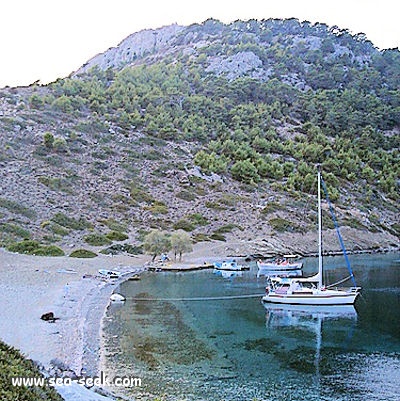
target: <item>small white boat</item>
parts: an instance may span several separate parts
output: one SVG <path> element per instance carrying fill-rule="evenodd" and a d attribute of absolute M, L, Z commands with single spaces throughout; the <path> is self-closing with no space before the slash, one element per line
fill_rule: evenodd
<path fill-rule="evenodd" d="M 295 262 L 294 259 L 299 257 L 296 255 L 284 255 L 283 257 L 279 257 L 272 261 L 266 261 L 264 262 L 260 260 L 257 263 L 260 275 L 266 272 L 271 271 L 284 271 L 301 270 L 303 266 L 303 262 Z"/>
<path fill-rule="evenodd" d="M 100 275 L 101 275 L 108 278 L 119 278 L 122 274 L 122 273 L 117 271 L 104 269 L 99 269 L 98 271 Z"/>
<path fill-rule="evenodd" d="M 218 270 L 238 271 L 240 271 L 244 269 L 243 265 L 238 264 L 235 260 L 233 260 L 231 261 L 215 262 L 214 264 L 214 268 Z"/>
<path fill-rule="evenodd" d="M 270 280 L 270 285 L 266 289 L 266 295 L 261 298 L 263 302 L 280 304 L 299 305 L 353 305 L 361 289 L 355 285 L 355 280 L 348 261 L 346 257 L 346 261 L 350 272 L 350 276 L 335 285 L 340 284 L 348 279 L 352 279 L 354 286 L 346 289 L 338 288 L 333 289 L 333 285 L 329 286 L 325 286 L 323 282 L 322 245 L 322 225 L 321 202 L 321 174 L 318 169 L 318 233 L 319 253 L 318 274 L 312 277 L 306 278 L 296 278 L 278 279 Z M 342 239 L 338 230 L 337 230 L 339 241 L 342 245 Z M 347 256 L 344 249 L 344 255 Z"/>
<path fill-rule="evenodd" d="M 127 299 L 122 295 L 117 293 L 115 293 L 110 296 L 110 300 L 113 302 L 123 302 Z"/>

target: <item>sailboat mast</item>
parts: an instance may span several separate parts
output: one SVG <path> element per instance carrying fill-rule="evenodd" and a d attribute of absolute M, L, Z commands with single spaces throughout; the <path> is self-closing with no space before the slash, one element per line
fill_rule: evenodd
<path fill-rule="evenodd" d="M 322 221 L 321 200 L 321 174 L 319 166 L 318 168 L 318 245 L 319 249 L 318 256 L 319 254 L 318 265 L 318 275 L 319 273 L 318 282 L 318 288 L 322 288 L 322 279 L 323 275 L 322 268 Z"/>

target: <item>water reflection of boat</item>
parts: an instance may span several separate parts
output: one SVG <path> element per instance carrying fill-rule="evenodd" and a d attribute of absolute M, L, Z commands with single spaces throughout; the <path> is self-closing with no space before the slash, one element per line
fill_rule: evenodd
<path fill-rule="evenodd" d="M 224 278 L 242 277 L 243 275 L 243 271 L 224 270 L 215 269 L 214 268 L 213 273 Z"/>
<path fill-rule="evenodd" d="M 284 277 L 288 278 L 301 277 L 303 273 L 301 269 L 297 270 L 291 270 L 287 271 L 283 270 L 263 270 L 259 269 L 257 273 L 257 279 L 261 276 L 272 277 Z"/>
<path fill-rule="evenodd" d="M 315 373 L 316 386 L 320 387 L 320 367 L 321 353 L 323 341 L 323 322 L 331 321 L 336 329 L 335 334 L 330 336 L 331 340 L 336 341 L 341 337 L 345 338 L 348 342 L 350 329 L 348 324 L 357 320 L 357 312 L 353 305 L 339 305 L 335 306 L 329 305 L 318 306 L 312 305 L 288 305 L 264 304 L 266 311 L 266 327 L 270 336 L 279 337 L 279 343 L 285 350 L 284 355 L 288 355 L 291 367 L 299 366 L 302 371 L 307 368 L 311 371 Z M 314 355 L 308 353 L 304 354 L 304 346 L 310 346 L 310 341 L 309 333 L 314 334 L 314 340 L 311 340 L 315 349 Z"/>
<path fill-rule="evenodd" d="M 262 303 L 267 312 L 267 327 L 273 322 L 273 326 L 295 326 L 302 322 L 312 321 L 316 319 L 335 319 L 340 318 L 353 319 L 357 319 L 357 312 L 353 305 L 294 305 L 272 304 Z"/>

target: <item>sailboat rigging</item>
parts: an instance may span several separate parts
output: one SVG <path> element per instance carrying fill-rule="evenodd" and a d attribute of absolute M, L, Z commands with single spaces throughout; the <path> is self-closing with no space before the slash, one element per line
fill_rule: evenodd
<path fill-rule="evenodd" d="M 338 226 L 335 222 L 339 239 L 350 273 L 350 277 L 353 281 L 354 286 L 347 288 L 331 288 L 335 285 L 325 286 L 323 280 L 322 234 L 321 188 L 321 182 L 326 192 L 325 184 L 322 179 L 320 170 L 318 168 L 318 273 L 314 276 L 306 278 L 276 278 L 270 280 L 270 285 L 266 290 L 266 294 L 262 297 L 262 301 L 266 303 L 272 303 L 296 305 L 353 305 L 361 289 L 357 287 L 350 266 Z M 341 284 L 342 281 L 334 285 Z M 332 209 L 329 201 L 329 207 Z"/>

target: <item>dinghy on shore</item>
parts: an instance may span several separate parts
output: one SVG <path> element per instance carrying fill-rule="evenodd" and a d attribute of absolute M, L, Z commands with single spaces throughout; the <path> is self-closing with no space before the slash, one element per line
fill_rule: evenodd
<path fill-rule="evenodd" d="M 110 300 L 113 302 L 125 302 L 126 298 L 122 295 L 118 293 L 115 293 L 110 296 Z"/>

